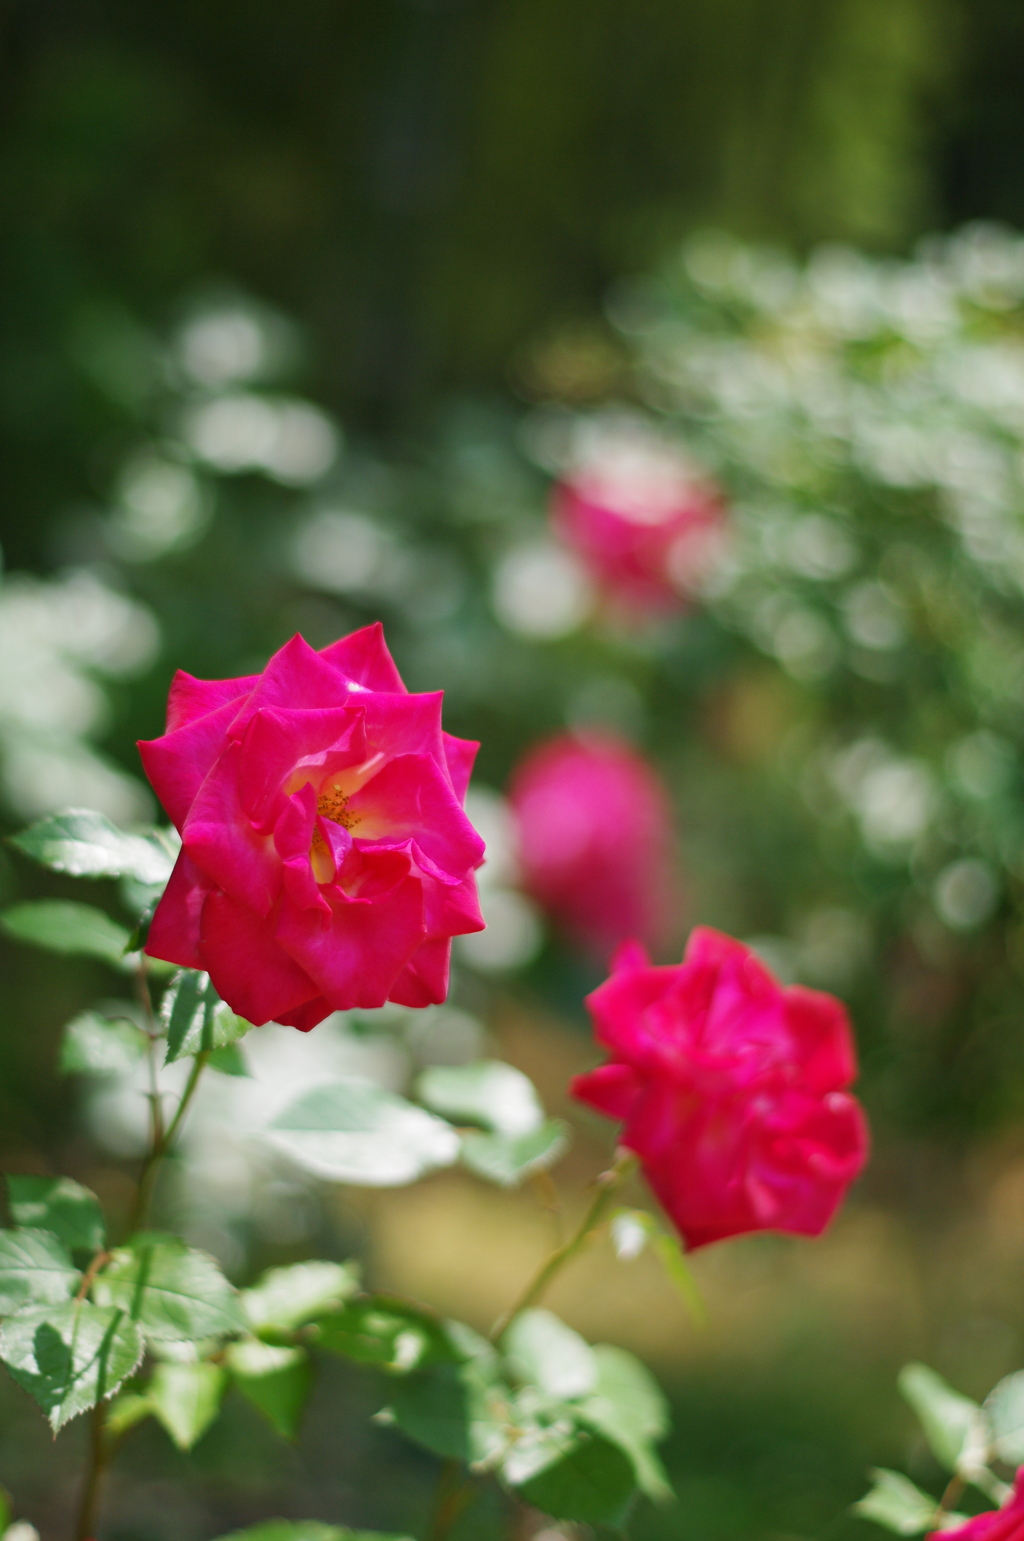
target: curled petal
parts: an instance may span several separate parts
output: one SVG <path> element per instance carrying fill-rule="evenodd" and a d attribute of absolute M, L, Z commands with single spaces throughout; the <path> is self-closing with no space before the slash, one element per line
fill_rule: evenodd
<path fill-rule="evenodd" d="M 243 1017 L 257 1026 L 276 1019 L 314 999 L 321 992 L 292 956 L 279 945 L 274 935 L 274 918 L 260 916 L 217 889 L 209 895 L 203 908 L 201 946 L 204 964 L 218 993 Z"/>
<path fill-rule="evenodd" d="M 200 945 L 202 908 L 213 885 L 182 850 L 178 856 L 166 887 L 152 918 L 144 950 L 147 954 L 188 968 L 205 969 Z"/>
<path fill-rule="evenodd" d="M 381 1007 L 389 997 L 390 988 L 424 938 L 422 887 L 416 878 L 407 875 L 384 899 L 351 899 L 337 886 L 328 890 L 331 914 L 311 926 L 306 914 L 284 903 L 276 927 L 276 939 L 315 983 L 318 992 L 336 1009 Z"/>
<path fill-rule="evenodd" d="M 323 775 L 329 760 L 332 769 L 357 764 L 367 756 L 361 714 L 357 708 L 345 706 L 332 708 L 291 710 L 263 706 L 251 715 L 242 739 L 237 768 L 240 804 L 253 822 L 262 823 L 285 783 L 307 774 L 310 781 Z"/>
<path fill-rule="evenodd" d="M 277 897 L 281 884 L 280 864 L 270 837 L 257 832 L 241 807 L 238 792 L 238 745 L 229 744 L 221 759 L 207 777 L 195 798 L 182 831 L 184 848 L 195 863 L 217 886 L 260 915 L 266 916 Z"/>
<path fill-rule="evenodd" d="M 791 986 L 785 993 L 785 1018 L 793 1041 L 795 1053 L 801 1063 L 804 1082 L 821 1093 L 846 1088 L 856 1077 L 857 1069 L 853 1038 L 846 1009 L 840 1001 L 828 994 L 798 986 Z"/>
<path fill-rule="evenodd" d="M 588 1073 L 573 1078 L 570 1089 L 573 1096 L 611 1118 L 626 1120 L 631 1116 L 642 1088 L 638 1075 L 630 1066 L 618 1064 L 606 1064 Z"/>
<path fill-rule="evenodd" d="M 312 710 L 345 706 L 353 696 L 344 677 L 300 636 L 296 635 L 271 658 L 250 694 L 240 707 L 230 727 L 231 737 L 241 738 L 253 713 L 266 707 L 290 710 Z"/>
<path fill-rule="evenodd" d="M 409 961 L 391 986 L 388 999 L 398 1004 L 418 1008 L 441 1003 L 447 998 L 451 944 L 447 936 L 423 942 L 413 953 Z"/>
<path fill-rule="evenodd" d="M 406 689 L 384 639 L 383 628 L 380 622 L 376 622 L 341 639 L 321 650 L 320 655 L 349 681 L 372 691 L 405 693 Z"/>
<path fill-rule="evenodd" d="M 348 809 L 358 841 L 389 847 L 413 839 L 426 857 L 444 873 L 459 879 L 481 862 L 485 845 L 469 822 L 446 779 L 430 756 L 404 753 L 391 760 L 349 800 Z"/>
<path fill-rule="evenodd" d="M 293 1027 L 302 1032 L 308 1032 L 332 1013 L 333 1009 L 323 997 L 316 998 L 293 1010 L 280 1013 L 275 1020 L 282 1025 Z"/>
<path fill-rule="evenodd" d="M 464 803 L 475 760 L 480 746 L 478 742 L 460 739 L 442 731 L 442 740 L 449 778 L 454 792 L 460 804 Z"/>
<path fill-rule="evenodd" d="M 211 681 L 199 679 L 179 669 L 172 680 L 169 690 L 165 731 L 170 732 L 233 701 L 237 702 L 251 691 L 260 676 L 253 676 Z"/>

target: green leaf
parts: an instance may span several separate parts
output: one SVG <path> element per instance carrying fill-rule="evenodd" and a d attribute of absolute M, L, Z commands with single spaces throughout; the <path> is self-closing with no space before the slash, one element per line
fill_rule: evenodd
<path fill-rule="evenodd" d="M 108 1074 L 119 1075 L 129 1070 L 145 1055 L 148 1037 L 128 1016 L 110 1016 L 98 1011 L 85 1011 L 65 1026 L 61 1046 L 59 1068 L 64 1073 Z"/>
<path fill-rule="evenodd" d="M 543 1111 L 533 1084 L 525 1074 L 504 1062 L 487 1060 L 464 1066 L 432 1066 L 423 1071 L 417 1083 L 417 1095 L 427 1106 L 455 1121 L 477 1123 L 498 1134 L 520 1136 L 536 1130 L 543 1122 Z"/>
<path fill-rule="evenodd" d="M 102 1249 L 105 1243 L 105 1222 L 98 1199 L 91 1191 L 68 1177 L 8 1176 L 7 1182 L 11 1215 L 19 1227 L 32 1227 L 52 1233 L 72 1252 L 84 1252 L 91 1256 Z"/>
<path fill-rule="evenodd" d="M 162 999 L 160 1013 L 167 1037 L 166 1065 L 186 1056 L 227 1047 L 249 1030 L 251 1024 L 236 1015 L 217 995 L 208 974 L 192 970 L 181 970 L 173 978 Z"/>
<path fill-rule="evenodd" d="M 907 1536 L 925 1533 L 936 1529 L 938 1501 L 918 1488 L 908 1479 L 899 1473 L 886 1469 L 874 1468 L 869 1473 L 874 1486 L 864 1497 L 852 1505 L 852 1510 L 866 1519 L 871 1520 L 898 1534 Z"/>
<path fill-rule="evenodd" d="M 598 1434 L 577 1431 L 567 1448 L 527 1480 L 516 1484 L 516 1491 L 527 1502 L 555 1518 L 594 1524 L 620 1525 L 626 1516 L 636 1488 L 632 1463 L 618 1447 Z"/>
<path fill-rule="evenodd" d="M 193 1341 L 230 1335 L 243 1329 L 244 1322 L 236 1293 L 212 1258 L 172 1237 L 146 1232 L 134 1238 L 128 1246 L 115 1252 L 109 1265 L 98 1275 L 94 1287 L 95 1298 L 102 1304 L 119 1307 L 139 1323 L 147 1338 L 154 1341 Z"/>
<path fill-rule="evenodd" d="M 232 1042 L 211 1050 L 208 1062 L 209 1067 L 223 1074 L 238 1077 L 249 1077 L 250 1073 L 244 1057 L 237 1043 Z"/>
<path fill-rule="evenodd" d="M 470 1132 L 462 1135 L 461 1155 L 463 1163 L 478 1175 L 505 1187 L 513 1187 L 535 1173 L 550 1168 L 559 1160 L 568 1148 L 571 1136 L 568 1125 L 560 1120 L 549 1120 L 530 1132 L 518 1135 L 492 1134 Z"/>
<path fill-rule="evenodd" d="M 102 911 L 92 906 L 72 901 L 41 900 L 20 902 L 0 914 L 0 924 L 7 933 L 19 940 L 54 952 L 99 958 L 123 972 L 135 965 L 124 956 L 130 933 Z"/>
<path fill-rule="evenodd" d="M 913 1363 L 904 1367 L 898 1378 L 899 1389 L 920 1420 L 927 1443 L 940 1464 L 950 1471 L 957 1471 L 969 1479 L 974 1472 L 985 1465 L 990 1436 L 983 1411 L 975 1402 L 955 1391 L 935 1372 L 923 1364 Z"/>
<path fill-rule="evenodd" d="M 19 1384 L 34 1397 L 47 1415 L 54 1430 L 59 1430 L 67 1421 L 113 1393 L 138 1366 L 145 1348 L 140 1330 L 122 1311 L 77 1301 L 60 1306 L 43 1307 L 9 1318 L 0 1329 L 0 1355 Z"/>
<path fill-rule="evenodd" d="M 216 1417 L 227 1382 L 227 1374 L 220 1366 L 207 1362 L 190 1363 L 162 1363 L 157 1365 L 148 1389 L 148 1398 L 153 1411 L 179 1449 L 190 1450 Z"/>
<path fill-rule="evenodd" d="M 125 1392 L 113 1399 L 105 1416 L 105 1428 L 109 1436 L 116 1437 L 126 1433 L 137 1424 L 153 1414 L 154 1409 L 147 1395 L 134 1392 Z"/>
<path fill-rule="evenodd" d="M 301 1348 L 272 1346 L 255 1340 L 241 1340 L 228 1345 L 225 1361 L 241 1393 L 266 1416 L 277 1431 L 286 1438 L 295 1440 L 302 1413 L 312 1385 L 313 1373 L 307 1354 Z"/>
<path fill-rule="evenodd" d="M 68 1301 L 75 1293 L 82 1277 L 63 1245 L 48 1230 L 20 1229 L 0 1231 L 0 1315 L 9 1315 L 27 1308 Z"/>
<path fill-rule="evenodd" d="M 451 1165 L 459 1155 L 459 1136 L 449 1124 L 404 1099 L 371 1084 L 354 1080 L 337 1080 L 303 1094 L 274 1119 L 268 1138 L 301 1167 L 321 1177 L 336 1181 L 373 1186 L 394 1186 L 411 1182 L 429 1170 Z"/>
<path fill-rule="evenodd" d="M 315 1521 L 301 1521 L 269 1520 L 242 1531 L 220 1538 L 219 1541 L 412 1541 L 411 1537 L 365 1531 L 355 1531 L 345 1527 L 338 1527 Z"/>
<path fill-rule="evenodd" d="M 442 1457 L 459 1460 L 481 1470 L 495 1463 L 506 1450 L 510 1436 L 509 1411 L 512 1399 L 509 1388 L 493 1378 L 482 1361 L 473 1360 L 462 1363 L 435 1364 L 404 1378 L 393 1387 L 390 1404 L 381 1421 L 392 1423 L 414 1442 Z"/>
<path fill-rule="evenodd" d="M 547 1398 L 566 1399 L 581 1396 L 598 1389 L 598 1364 L 594 1352 L 584 1339 L 546 1310 L 527 1310 L 518 1314 L 505 1332 L 501 1345 L 511 1372 L 520 1382 L 537 1387 Z"/>
<path fill-rule="evenodd" d="M 597 1389 L 579 1401 L 580 1410 L 589 1425 L 617 1445 L 631 1460 L 638 1485 L 653 1499 L 661 1501 L 673 1497 L 672 1489 L 659 1459 L 650 1442 L 664 1437 L 669 1427 L 668 1405 L 655 1379 L 640 1361 L 624 1350 L 608 1345 L 598 1345 L 592 1350 L 598 1365 Z"/>
<path fill-rule="evenodd" d="M 353 1301 L 318 1321 L 315 1341 L 319 1347 L 360 1363 L 371 1364 L 398 1374 L 405 1374 L 431 1363 L 456 1360 L 459 1355 L 440 1320 L 425 1311 L 389 1296 L 377 1295 Z"/>
<path fill-rule="evenodd" d="M 118 829 L 100 813 L 86 809 L 72 809 L 42 819 L 12 838 L 10 843 L 29 857 L 52 870 L 85 877 L 130 877 L 146 885 L 165 884 L 176 859 L 171 842 L 163 832 L 154 831 L 144 834 L 129 834 Z"/>
<path fill-rule="evenodd" d="M 995 1452 L 1002 1460 L 1015 1467 L 1024 1463 L 1024 1371 L 1020 1371 L 1003 1378 L 987 1397 L 984 1406 L 992 1432 Z"/>
<path fill-rule="evenodd" d="M 293 1330 L 306 1322 L 335 1309 L 357 1292 L 359 1281 L 358 1264 L 340 1264 L 328 1261 L 311 1261 L 265 1271 L 255 1285 L 241 1293 L 240 1304 L 249 1323 L 254 1330 L 266 1328 Z"/>

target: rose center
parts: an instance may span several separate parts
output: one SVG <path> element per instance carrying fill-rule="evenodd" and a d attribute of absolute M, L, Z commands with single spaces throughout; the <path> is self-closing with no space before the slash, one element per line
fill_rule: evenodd
<path fill-rule="evenodd" d="M 336 783 L 321 792 L 317 805 L 317 813 L 349 830 L 360 821 L 358 816 L 348 813 L 347 808 L 350 796 L 343 793 Z"/>

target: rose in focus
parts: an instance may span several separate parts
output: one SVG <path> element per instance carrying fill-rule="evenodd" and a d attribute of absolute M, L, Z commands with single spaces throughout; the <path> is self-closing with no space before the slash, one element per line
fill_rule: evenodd
<path fill-rule="evenodd" d="M 719 495 L 678 449 L 628 421 L 624 424 L 596 425 L 594 433 L 585 436 L 572 465 L 552 489 L 551 521 L 558 536 L 580 555 L 599 585 L 630 612 L 673 609 L 694 595 L 720 551 L 725 525 L 724 509 Z"/>
<path fill-rule="evenodd" d="M 671 865 L 672 825 L 667 796 L 657 775 L 631 746 L 607 734 L 561 735 L 537 747 L 518 765 L 508 791 L 514 816 L 523 886 L 571 935 L 604 957 L 627 936 L 639 936 L 654 945 L 669 932 L 677 906 Z"/>
<path fill-rule="evenodd" d="M 420 1007 L 446 998 L 451 936 L 483 929 L 473 876 L 485 849 L 461 807 L 478 745 L 441 732 L 441 693 L 409 694 L 400 679 L 378 623 L 316 652 L 298 635 L 273 656 L 260 676 L 204 682 L 180 671 L 171 683 L 165 735 L 139 745 L 147 775 L 182 838 L 182 850 L 152 922 L 145 950 L 152 956 L 208 972 L 218 993 L 239 1014 L 257 1025 L 272 1019 L 307 1031 L 335 1009 L 380 1007 L 387 1000 Z"/>
<path fill-rule="evenodd" d="M 1024 1541 L 1024 1466 L 1017 1471 L 1011 1495 L 1002 1508 L 981 1513 L 960 1526 L 931 1533 L 935 1537 L 949 1538 L 953 1541 Z"/>
<path fill-rule="evenodd" d="M 690 1249 L 746 1232 L 770 1229 L 815 1236 L 826 1226 L 868 1156 L 868 1133 L 863 1111 L 847 1090 L 856 1075 L 855 1051 L 845 1008 L 834 997 L 799 986 L 782 987 L 748 947 L 709 928 L 694 930 L 680 966 L 652 967 L 639 944 L 627 944 L 615 959 L 611 977 L 587 998 L 597 1038 L 612 1054 L 611 1062 L 573 1080 L 573 1095 L 609 1117 L 625 1121 L 619 1142 L 636 1153 L 653 1191 Z"/>

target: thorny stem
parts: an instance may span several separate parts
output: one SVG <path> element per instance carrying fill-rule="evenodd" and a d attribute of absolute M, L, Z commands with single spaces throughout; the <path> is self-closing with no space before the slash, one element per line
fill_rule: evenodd
<path fill-rule="evenodd" d="M 629 1151 L 620 1151 L 612 1167 L 597 1179 L 595 1195 L 579 1226 L 570 1238 L 553 1251 L 512 1305 L 496 1322 L 491 1333 L 491 1341 L 497 1341 L 510 1323 L 519 1313 L 533 1305 L 540 1299 L 559 1272 L 583 1249 L 602 1218 L 618 1187 L 635 1167 L 637 1158 Z"/>

